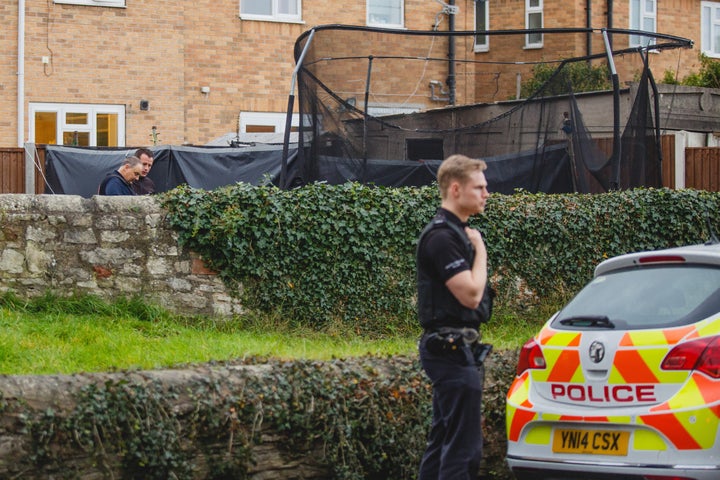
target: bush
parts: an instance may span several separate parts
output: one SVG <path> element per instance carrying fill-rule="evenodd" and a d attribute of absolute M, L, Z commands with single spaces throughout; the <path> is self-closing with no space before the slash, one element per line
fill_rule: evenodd
<path fill-rule="evenodd" d="M 662 83 L 678 85 L 682 85 L 709 88 L 720 88 L 720 61 L 713 59 L 702 53 L 699 56 L 701 67 L 699 72 L 690 74 L 681 81 L 678 81 L 677 74 L 671 71 L 665 71 Z"/>
<path fill-rule="evenodd" d="M 528 98 L 543 87 L 543 96 L 564 95 L 572 92 L 576 93 L 581 92 L 610 90 L 611 86 L 607 65 L 603 64 L 594 65 L 583 61 L 565 63 L 559 71 L 555 65 L 543 63 L 537 64 L 533 67 L 532 76 L 526 81 L 521 84 L 521 98 Z"/>
<path fill-rule="evenodd" d="M 338 186 L 315 184 L 289 191 L 239 184 L 208 192 L 183 186 L 164 195 L 170 223 L 179 231 L 179 242 L 200 254 L 241 298 L 246 307 L 282 315 L 301 325 L 317 328 L 336 322 L 354 330 L 379 333 L 415 327 L 415 246 L 418 233 L 432 217 L 438 205 L 437 187 L 385 188 L 350 183 Z M 720 230 L 720 194 L 694 190 L 640 189 L 596 195 L 582 194 L 549 195 L 520 192 L 512 196 L 495 194 L 490 197 L 485 214 L 473 218 L 470 223 L 483 232 L 488 248 L 491 275 L 499 294 L 498 303 L 511 302 L 523 293 L 546 298 L 565 299 L 589 280 L 598 261 L 627 252 L 703 242 L 709 238 L 705 216 L 710 214 L 716 231 Z"/>
<path fill-rule="evenodd" d="M 273 470 L 294 468 L 298 478 L 324 478 L 340 480 L 384 479 L 406 480 L 415 479 L 431 422 L 432 389 L 416 358 L 398 357 L 364 357 L 327 362 L 271 360 L 259 365 L 251 358 L 247 363 L 172 371 L 80 375 L 71 378 L 32 377 L 25 380 L 22 388 L 34 401 L 0 395 L 0 413 L 16 420 L 4 426 L 2 432 L 7 441 L 17 446 L 0 452 L 0 474 L 5 478 L 95 478 L 207 480 L 271 478 Z M 511 478 L 504 460 L 506 448 L 504 398 L 513 379 L 517 352 L 492 352 L 487 361 L 483 408 L 485 449 L 483 471 L 489 479 Z M 59 399 L 52 395 L 54 385 L 65 389 Z M 304 465 L 312 469 L 300 471 Z"/>

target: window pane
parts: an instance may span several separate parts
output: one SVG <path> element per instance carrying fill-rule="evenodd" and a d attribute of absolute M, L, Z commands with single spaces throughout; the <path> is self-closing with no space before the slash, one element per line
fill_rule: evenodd
<path fill-rule="evenodd" d="M 487 30 L 486 21 L 486 14 L 487 2 L 484 0 L 478 0 L 476 3 L 476 30 Z"/>
<path fill-rule="evenodd" d="M 97 114 L 96 119 L 96 146 L 106 146 L 113 147 L 118 146 L 118 114 Z"/>
<path fill-rule="evenodd" d="M 65 124 L 82 125 L 88 125 L 88 117 L 87 113 L 77 113 L 67 112 L 65 118 Z"/>
<path fill-rule="evenodd" d="M 487 3 L 486 0 L 477 0 L 475 6 L 476 4 L 475 19 L 476 19 L 475 26 L 475 30 L 479 31 L 488 29 L 486 22 Z M 475 35 L 475 45 L 487 45 L 487 35 Z"/>
<path fill-rule="evenodd" d="M 649 268 L 616 272 L 595 278 L 567 305 L 553 321 L 556 326 L 564 318 L 593 315 L 605 315 L 620 328 L 657 328 L 689 324 L 702 319 L 715 312 L 720 304 L 720 269 L 703 266 L 687 266 Z"/>
<path fill-rule="evenodd" d="M 90 146 L 90 136 L 89 132 L 65 131 L 63 133 L 63 145 L 76 146 Z"/>
<path fill-rule="evenodd" d="M 531 33 L 533 34 L 528 34 L 527 39 L 528 37 L 528 44 L 535 45 L 533 44 L 538 44 L 542 43 L 542 34 L 538 33 Z"/>
<path fill-rule="evenodd" d="M 541 28 L 542 26 L 542 14 L 540 13 L 532 13 L 528 15 L 528 28 L 532 29 L 535 28 Z"/>
<path fill-rule="evenodd" d="M 655 10 L 655 4 L 654 0 L 645 0 L 645 12 L 649 14 L 654 14 Z"/>
<path fill-rule="evenodd" d="M 540 0 L 529 0 L 529 2 L 528 4 L 530 8 L 536 8 L 540 6 Z"/>
<path fill-rule="evenodd" d="M 368 5 L 368 19 L 369 23 L 398 25 L 402 24 L 401 13 L 401 7 L 400 0 L 369 0 Z"/>
<path fill-rule="evenodd" d="M 298 7 L 297 9 L 298 4 L 297 0 L 278 0 L 278 13 L 285 15 L 298 15 Z"/>
<path fill-rule="evenodd" d="M 713 53 L 720 54 L 720 27 L 719 25 L 715 25 L 713 29 L 712 42 L 712 44 L 711 49 Z"/>
<path fill-rule="evenodd" d="M 272 9 L 272 0 L 242 0 L 242 13 L 250 14 L 263 15 L 267 15 L 269 16 L 273 14 Z"/>
<path fill-rule="evenodd" d="M 630 9 L 631 13 L 630 24 L 630 29 L 636 30 L 640 29 L 640 0 L 632 0 Z"/>
<path fill-rule="evenodd" d="M 57 112 L 35 112 L 35 135 L 34 142 L 38 144 L 49 144 L 53 145 L 56 144 L 57 118 Z"/>

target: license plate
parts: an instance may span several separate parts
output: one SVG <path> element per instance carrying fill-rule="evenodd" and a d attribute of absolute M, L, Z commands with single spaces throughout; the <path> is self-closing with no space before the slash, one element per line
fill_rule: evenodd
<path fill-rule="evenodd" d="M 623 431 L 573 429 L 556 429 L 554 432 L 552 449 L 554 453 L 591 454 L 626 456 L 628 451 L 629 438 L 630 432 Z"/>

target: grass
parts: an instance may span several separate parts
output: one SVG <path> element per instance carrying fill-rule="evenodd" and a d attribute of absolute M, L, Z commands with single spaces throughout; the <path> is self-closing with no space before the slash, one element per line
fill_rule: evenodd
<path fill-rule="evenodd" d="M 140 299 L 120 300 L 110 305 L 90 296 L 61 298 L 48 295 L 25 303 L 6 293 L 0 300 L 0 374 L 65 374 L 135 369 L 159 369 L 193 363 L 236 361 L 254 358 L 309 359 L 323 360 L 368 355 L 415 355 L 419 330 L 378 338 L 371 338 L 342 330 L 321 332 L 291 327 L 268 318 L 253 315 L 229 320 L 200 317 L 187 318 L 173 315 L 157 307 L 145 305 Z M 521 313 L 496 309 L 493 320 L 483 327 L 484 341 L 493 344 L 496 349 L 518 348 L 537 331 L 548 315 L 541 307 Z"/>

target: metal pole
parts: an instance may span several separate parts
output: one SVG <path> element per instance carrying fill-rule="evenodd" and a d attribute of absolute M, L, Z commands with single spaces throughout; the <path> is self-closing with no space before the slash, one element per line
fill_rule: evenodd
<path fill-rule="evenodd" d="M 612 191 L 620 188 L 620 167 L 621 153 L 620 126 L 620 109 L 619 82 L 615 64 L 610 43 L 606 29 L 602 30 L 608 62 L 608 66 L 610 70 L 613 88 L 613 151 L 612 155 L 613 175 L 614 180 L 612 181 L 610 187 Z"/>
<path fill-rule="evenodd" d="M 365 181 L 367 162 L 367 138 L 368 130 L 367 121 L 369 116 L 368 111 L 369 96 L 371 76 L 373 59 L 372 55 L 368 57 L 368 65 L 365 91 L 363 115 L 363 167 L 361 181 Z"/>
<path fill-rule="evenodd" d="M 281 164 L 280 183 L 280 188 L 285 189 L 287 186 L 287 164 L 289 149 L 290 132 L 294 105 L 296 82 L 297 76 L 299 71 L 302 66 L 303 61 L 308 51 L 315 33 L 314 29 L 310 31 L 308 39 L 298 60 L 295 68 L 292 74 L 290 91 L 288 99 L 288 103 L 284 134 L 283 149 Z M 299 130 L 298 135 L 303 135 L 303 119 L 301 115 L 299 122 Z"/>

